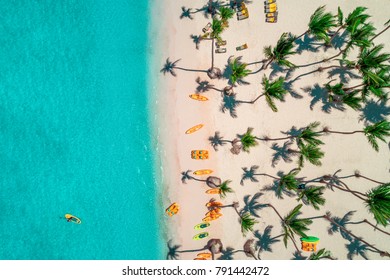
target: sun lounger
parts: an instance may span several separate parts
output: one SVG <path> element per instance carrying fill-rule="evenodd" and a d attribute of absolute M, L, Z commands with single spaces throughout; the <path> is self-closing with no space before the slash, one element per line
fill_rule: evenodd
<path fill-rule="evenodd" d="M 265 8 L 265 11 L 263 12 L 268 13 L 272 13 L 277 12 L 277 7 L 272 7 L 274 8 Z"/>
<path fill-rule="evenodd" d="M 246 43 L 238 47 L 236 47 L 236 50 L 239 51 L 243 50 L 248 48 L 248 46 Z"/>
<path fill-rule="evenodd" d="M 215 53 L 226 53 L 226 48 L 216 48 L 215 51 Z"/>
<path fill-rule="evenodd" d="M 267 18 L 276 17 L 278 16 L 278 12 L 274 12 L 272 13 L 267 13 L 266 16 Z"/>
<path fill-rule="evenodd" d="M 275 3 L 271 3 L 273 4 L 266 5 L 265 8 L 271 9 L 272 8 L 276 8 L 277 10 L 277 4 Z"/>
<path fill-rule="evenodd" d="M 276 2 L 276 0 L 266 0 L 265 2 L 264 0 L 264 5 L 268 5 Z"/>
<path fill-rule="evenodd" d="M 271 18 L 266 18 L 266 22 L 269 23 L 277 23 L 277 17 L 269 17 Z"/>
<path fill-rule="evenodd" d="M 210 22 L 201 30 L 205 33 L 208 32 L 211 28 L 211 23 Z"/>
<path fill-rule="evenodd" d="M 247 14 L 243 14 L 241 16 L 240 14 L 237 18 L 239 19 L 237 20 L 243 20 L 249 18 L 249 15 Z"/>
<path fill-rule="evenodd" d="M 240 15 L 247 15 L 245 14 L 249 15 L 248 10 L 247 9 L 243 9 L 243 10 L 237 12 L 238 17 Z"/>
<path fill-rule="evenodd" d="M 227 41 L 225 40 L 220 40 L 222 41 L 217 41 L 216 44 L 217 47 L 223 46 L 227 44 Z"/>

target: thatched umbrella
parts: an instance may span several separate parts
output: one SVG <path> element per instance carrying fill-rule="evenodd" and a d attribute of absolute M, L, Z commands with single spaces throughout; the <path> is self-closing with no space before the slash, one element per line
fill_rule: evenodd
<path fill-rule="evenodd" d="M 207 74 L 211 80 L 212 79 L 221 78 L 222 74 L 222 72 L 219 68 L 215 67 L 211 67 L 213 68 L 208 69 Z"/>
<path fill-rule="evenodd" d="M 213 188 L 218 188 L 221 184 L 222 182 L 220 178 L 214 176 L 210 176 L 206 179 L 206 183 L 208 187 Z"/>
<path fill-rule="evenodd" d="M 223 245 L 220 239 L 210 239 L 207 243 L 207 245 L 206 246 L 211 253 L 212 254 L 212 258 L 214 261 L 214 255 L 217 254 L 221 253 L 223 249 Z"/>
<path fill-rule="evenodd" d="M 254 239 L 250 239 L 246 241 L 244 245 L 244 251 L 247 257 L 251 257 L 257 260 L 256 255 L 255 257 L 256 248 L 256 244 Z"/>
<path fill-rule="evenodd" d="M 223 93 L 228 96 L 230 96 L 234 94 L 233 86 L 227 86 L 223 89 Z"/>
<path fill-rule="evenodd" d="M 237 155 L 241 152 L 242 146 L 242 145 L 239 139 L 237 138 L 235 138 L 232 142 L 232 148 L 230 150 L 233 154 Z"/>

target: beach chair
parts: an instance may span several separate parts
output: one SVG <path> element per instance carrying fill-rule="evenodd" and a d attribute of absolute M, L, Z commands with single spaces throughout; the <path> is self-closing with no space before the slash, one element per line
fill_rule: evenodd
<path fill-rule="evenodd" d="M 215 53 L 226 53 L 226 48 L 216 48 L 215 51 Z"/>
<path fill-rule="evenodd" d="M 249 14 L 243 14 L 241 15 L 240 15 L 236 18 L 239 20 L 243 20 L 249 18 Z"/>
<path fill-rule="evenodd" d="M 276 0 L 266 0 L 265 2 L 264 0 L 264 5 L 268 5 L 276 2 Z"/>
<path fill-rule="evenodd" d="M 237 47 L 236 48 L 237 51 L 240 51 L 248 48 L 248 47 L 247 43 L 246 43 L 242 45 Z"/>
<path fill-rule="evenodd" d="M 211 23 L 210 22 L 201 30 L 205 33 L 208 32 L 211 28 Z"/>
<path fill-rule="evenodd" d="M 270 8 L 265 8 L 265 11 L 263 12 L 268 13 L 273 13 L 277 12 L 277 7 L 274 7 Z"/>
<path fill-rule="evenodd" d="M 269 17 L 271 18 L 266 18 L 266 22 L 269 23 L 277 23 L 277 17 Z"/>
<path fill-rule="evenodd" d="M 267 18 L 276 17 L 278 16 L 278 12 L 274 12 L 272 13 L 267 13 L 266 16 Z"/>
<path fill-rule="evenodd" d="M 237 16 L 242 15 L 249 15 L 248 10 L 246 9 L 244 9 L 242 10 L 238 12 L 237 11 Z"/>
<path fill-rule="evenodd" d="M 270 9 L 272 8 L 276 8 L 277 10 L 277 4 L 275 3 L 267 5 L 264 7 Z"/>
<path fill-rule="evenodd" d="M 221 41 L 217 41 L 216 44 L 217 48 L 221 47 L 219 46 L 224 46 L 228 43 L 227 42 L 226 40 L 219 40 Z"/>

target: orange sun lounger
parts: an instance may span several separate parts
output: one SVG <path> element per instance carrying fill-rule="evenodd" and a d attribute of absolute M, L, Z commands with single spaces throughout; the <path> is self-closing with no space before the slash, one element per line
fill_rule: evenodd
<path fill-rule="evenodd" d="M 166 214 L 167 212 L 168 216 L 172 216 L 178 213 L 179 209 L 180 209 L 178 204 L 177 203 L 172 203 L 166 210 Z"/>
<path fill-rule="evenodd" d="M 191 153 L 191 158 L 194 159 L 200 160 L 204 160 L 209 158 L 209 155 L 208 150 L 192 150 Z"/>

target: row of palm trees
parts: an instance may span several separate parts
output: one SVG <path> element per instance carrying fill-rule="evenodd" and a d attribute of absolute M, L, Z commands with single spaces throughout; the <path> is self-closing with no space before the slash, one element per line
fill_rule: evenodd
<path fill-rule="evenodd" d="M 237 155 L 240 151 L 249 152 L 252 147 L 258 146 L 260 140 L 265 142 L 286 140 L 290 142 L 293 141 L 296 143 L 298 149 L 294 149 L 288 148 L 287 153 L 292 156 L 297 155 L 298 157 L 298 167 L 301 168 L 304 166 L 304 162 L 307 161 L 314 165 L 320 166 L 324 154 L 321 150 L 319 146 L 325 143 L 320 139 L 323 135 L 336 134 L 344 135 L 363 134 L 366 136 L 368 141 L 375 151 L 379 151 L 379 147 L 378 140 L 386 142 L 386 137 L 390 137 L 390 122 L 383 120 L 371 125 L 366 125 L 362 130 L 346 131 L 334 131 L 327 127 L 319 130 L 320 122 L 315 122 L 311 123 L 307 126 L 295 131 L 294 134 L 290 133 L 290 135 L 277 138 L 273 138 L 266 136 L 260 137 L 253 135 L 253 128 L 248 128 L 244 134 L 240 135 L 238 133 L 237 138 L 230 140 L 225 140 L 217 130 L 214 135 L 209 137 L 208 139 L 213 148 L 217 151 L 218 147 L 230 143 L 232 146 L 231 152 Z"/>

